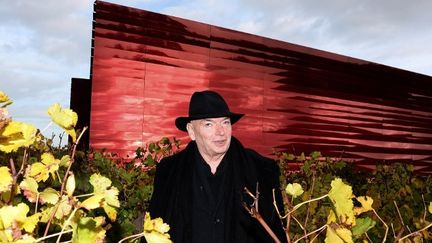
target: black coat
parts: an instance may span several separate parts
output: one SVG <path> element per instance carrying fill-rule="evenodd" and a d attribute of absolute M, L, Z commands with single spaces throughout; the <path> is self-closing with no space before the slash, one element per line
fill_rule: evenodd
<path fill-rule="evenodd" d="M 259 211 L 267 223 L 278 236 L 281 241 L 285 242 L 285 237 L 280 220 L 273 205 L 273 198 L 272 189 L 276 189 L 276 199 L 281 213 L 283 213 L 283 208 L 279 185 L 279 169 L 274 160 L 262 156 L 252 150 L 244 148 L 238 140 L 233 137 L 229 149 L 225 155 L 230 162 L 230 176 L 231 182 L 228 187 L 229 194 L 227 195 L 226 218 L 224 242 L 229 243 L 269 243 L 273 241 L 264 229 L 243 207 L 243 203 L 252 204 L 252 199 L 243 192 L 246 186 L 251 192 L 255 193 L 257 182 L 259 190 Z M 150 214 L 152 218 L 160 217 L 171 226 L 169 233 L 174 243 L 190 243 L 192 231 L 192 187 L 194 150 L 196 150 L 196 143 L 192 141 L 184 150 L 172 156 L 163 159 L 157 166 L 154 184 L 154 190 L 150 205 Z"/>

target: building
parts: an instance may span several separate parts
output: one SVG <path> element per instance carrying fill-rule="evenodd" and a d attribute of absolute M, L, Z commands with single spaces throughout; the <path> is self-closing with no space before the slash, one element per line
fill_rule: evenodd
<path fill-rule="evenodd" d="M 136 148 L 165 136 L 175 136 L 186 143 L 186 134 L 176 130 L 173 119 L 187 113 L 189 97 L 196 90 L 213 89 L 224 95 L 232 110 L 247 114 L 234 128 L 234 133 L 247 146 L 268 155 L 275 149 L 294 153 L 320 151 L 326 156 L 343 157 L 365 166 L 382 161 L 414 161 L 419 169 L 425 172 L 432 171 L 432 77 L 366 61 L 259 36 L 188 20 L 96 0 L 94 11 L 91 77 L 87 89 L 91 86 L 91 100 L 89 106 L 80 110 L 89 111 L 89 121 L 80 121 L 90 124 L 89 137 L 90 146 L 99 149 L 105 148 L 118 153 L 122 156 L 132 155 Z M 79 97 L 84 86 L 76 85 L 71 97 Z"/>

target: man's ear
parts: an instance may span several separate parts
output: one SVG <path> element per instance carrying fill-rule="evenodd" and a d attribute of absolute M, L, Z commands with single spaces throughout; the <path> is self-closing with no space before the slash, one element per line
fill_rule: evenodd
<path fill-rule="evenodd" d="M 189 136 L 192 141 L 195 141 L 195 137 L 194 130 L 193 126 L 191 122 L 190 122 L 186 124 L 186 128 Z"/>

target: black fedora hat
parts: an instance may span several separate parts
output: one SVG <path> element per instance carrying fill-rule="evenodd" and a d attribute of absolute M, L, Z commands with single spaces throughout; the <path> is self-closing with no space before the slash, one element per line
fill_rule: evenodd
<path fill-rule="evenodd" d="M 190 121 L 195 120 L 208 118 L 227 117 L 231 119 L 232 124 L 236 123 L 244 114 L 239 114 L 230 112 L 227 104 L 221 95 L 213 91 L 209 91 L 194 92 L 190 99 L 189 108 L 189 117 L 180 117 L 176 118 L 175 123 L 178 129 L 183 131 L 187 131 L 186 126 Z"/>

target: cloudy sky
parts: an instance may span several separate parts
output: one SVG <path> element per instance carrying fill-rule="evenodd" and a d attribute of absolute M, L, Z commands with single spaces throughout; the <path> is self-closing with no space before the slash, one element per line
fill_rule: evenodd
<path fill-rule="evenodd" d="M 189 19 L 264 36 L 318 49 L 366 60 L 432 76 L 432 0 L 325 0 L 321 1 L 309 0 L 121 0 L 111 0 L 110 2 Z M 9 109 L 10 115 L 17 120 L 30 122 L 42 130 L 50 121 L 46 113 L 47 108 L 57 101 L 65 107 L 69 106 L 71 77 L 88 78 L 90 69 L 90 44 L 93 0 L 0 0 L 0 89 L 6 92 L 15 102 Z M 46 130 L 45 135 L 59 132 L 58 128 L 52 127 Z"/>

